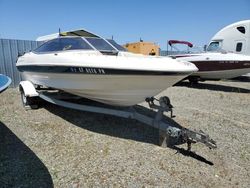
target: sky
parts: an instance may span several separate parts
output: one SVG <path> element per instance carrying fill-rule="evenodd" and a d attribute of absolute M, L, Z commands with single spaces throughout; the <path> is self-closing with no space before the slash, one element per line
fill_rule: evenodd
<path fill-rule="evenodd" d="M 227 25 L 242 20 L 250 19 L 250 0 L 153 0 L 77 0 L 18 0 L 0 0 L 0 38 L 35 40 L 37 37 L 58 32 L 59 28 L 64 31 L 81 28 L 84 28 L 106 38 L 110 38 L 113 36 L 118 43 L 124 44 L 141 40 L 157 43 L 163 49 L 167 49 L 167 41 L 171 39 L 182 40 L 186 40 L 191 42 L 198 46 L 201 46 L 208 43 L 215 33 Z"/>

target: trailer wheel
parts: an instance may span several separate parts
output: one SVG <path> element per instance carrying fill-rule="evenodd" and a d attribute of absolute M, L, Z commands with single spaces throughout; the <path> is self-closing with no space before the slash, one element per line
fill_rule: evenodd
<path fill-rule="evenodd" d="M 25 94 L 22 87 L 20 87 L 21 100 L 23 105 L 24 106 L 26 110 L 31 109 L 38 109 L 38 97 L 29 97 L 25 96 Z"/>
<path fill-rule="evenodd" d="M 194 85 L 198 84 L 199 80 L 200 81 L 198 77 L 189 77 L 188 79 L 192 86 L 194 83 Z"/>

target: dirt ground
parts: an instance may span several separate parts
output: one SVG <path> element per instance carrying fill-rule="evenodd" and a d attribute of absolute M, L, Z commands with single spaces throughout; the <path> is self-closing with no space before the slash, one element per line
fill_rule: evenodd
<path fill-rule="evenodd" d="M 193 145 L 192 152 L 186 152 L 186 145 L 179 145 L 175 148 L 163 148 L 158 146 L 158 131 L 134 120 L 123 119 L 110 116 L 73 110 L 46 103 L 40 109 L 26 111 L 22 106 L 18 89 L 9 89 L 0 94 L 0 187 L 153 187 L 157 186 L 162 187 L 250 187 L 250 82 L 228 81 L 210 81 L 191 86 L 186 83 L 170 88 L 160 94 L 170 97 L 174 110 L 175 117 L 174 121 L 183 126 L 193 130 L 202 130 L 210 135 L 217 142 L 218 148 L 211 150 L 202 144 L 198 143 Z"/>

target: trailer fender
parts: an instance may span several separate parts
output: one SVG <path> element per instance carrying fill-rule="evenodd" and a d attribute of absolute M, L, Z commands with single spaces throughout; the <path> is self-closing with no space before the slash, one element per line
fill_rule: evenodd
<path fill-rule="evenodd" d="M 21 81 L 19 85 L 19 91 L 21 92 L 22 89 L 24 94 L 26 97 L 35 97 L 39 96 L 39 94 L 36 90 L 33 84 L 29 81 Z"/>

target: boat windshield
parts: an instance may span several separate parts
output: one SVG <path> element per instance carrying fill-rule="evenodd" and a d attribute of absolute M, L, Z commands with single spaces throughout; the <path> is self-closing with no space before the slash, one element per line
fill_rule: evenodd
<path fill-rule="evenodd" d="M 212 42 L 211 42 L 207 48 L 207 51 L 212 52 L 214 52 L 221 51 L 220 42 L 218 41 L 214 41 Z"/>
<path fill-rule="evenodd" d="M 126 49 L 120 45 L 115 42 L 115 41 L 111 39 L 108 39 L 106 40 L 110 43 L 116 48 L 120 51 L 127 51 L 127 49 Z"/>
<path fill-rule="evenodd" d="M 102 38 L 86 37 L 85 39 L 98 50 L 102 52 L 114 51 L 118 51 L 116 50 L 107 42 L 103 39 Z"/>
<path fill-rule="evenodd" d="M 220 40 L 216 41 L 214 41 L 210 42 L 210 43 L 207 48 L 206 51 L 211 52 L 222 52 L 223 53 L 227 51 L 223 49 L 222 48 L 222 41 Z"/>
<path fill-rule="evenodd" d="M 74 50 L 84 49 L 87 50 L 93 50 L 93 48 L 86 42 L 83 39 L 79 37 L 74 37 L 76 38 L 57 38 L 44 43 L 33 51 L 38 53 L 45 52 L 52 52 L 57 51 Z"/>

